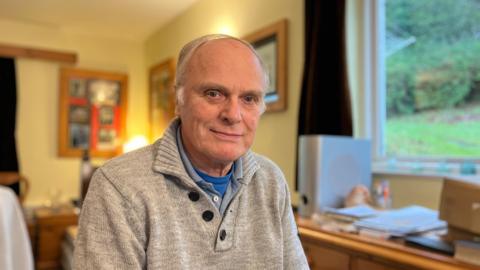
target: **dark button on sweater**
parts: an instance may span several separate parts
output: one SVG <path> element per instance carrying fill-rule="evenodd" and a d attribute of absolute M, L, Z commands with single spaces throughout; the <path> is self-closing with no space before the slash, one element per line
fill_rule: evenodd
<path fill-rule="evenodd" d="M 207 210 L 203 212 L 202 217 L 206 222 L 207 220 L 207 222 L 212 220 L 214 216 L 214 213 L 212 212 L 213 211 Z"/>
<path fill-rule="evenodd" d="M 220 232 L 220 239 L 221 241 L 225 240 L 227 234 L 225 230 L 223 228 Z"/>
<path fill-rule="evenodd" d="M 194 202 L 199 200 L 199 193 L 195 191 L 192 191 L 188 193 L 188 196 L 191 201 L 195 201 Z"/>

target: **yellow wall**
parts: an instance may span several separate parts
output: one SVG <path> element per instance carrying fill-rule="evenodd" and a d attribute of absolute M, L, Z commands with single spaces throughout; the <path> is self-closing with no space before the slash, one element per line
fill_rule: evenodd
<path fill-rule="evenodd" d="M 441 177 L 413 175 L 377 174 L 373 174 L 373 179 L 374 183 L 378 181 L 388 181 L 390 187 L 392 200 L 392 208 L 398 208 L 408 206 L 414 204 L 438 210 L 440 205 L 440 199 L 443 183 L 443 178 Z"/>
<path fill-rule="evenodd" d="M 149 67 L 169 57 L 175 57 L 183 44 L 196 37 L 208 33 L 218 32 L 226 25 L 234 36 L 243 36 L 284 18 L 289 19 L 288 68 L 288 108 L 285 112 L 265 114 L 259 127 L 254 150 L 271 158 L 283 169 L 292 190 L 295 177 L 295 160 L 296 126 L 303 57 L 303 2 L 295 0 L 265 1 L 224 1 L 202 0 L 156 33 L 144 43 L 110 39 L 102 37 L 82 36 L 64 32 L 61 28 L 45 25 L 0 20 L 0 42 L 24 46 L 73 51 L 79 55 L 77 67 L 125 72 L 129 74 L 129 93 L 127 121 L 127 137 L 148 133 L 147 118 L 147 71 Z M 78 190 L 79 159 L 57 157 L 58 71 L 60 64 L 52 62 L 28 59 L 17 59 L 17 76 L 19 96 L 17 126 L 17 142 L 22 173 L 29 177 L 32 187 L 26 203 L 33 204 L 41 203 L 48 198 L 50 190 L 60 189 L 65 200 L 77 196 Z"/>
<path fill-rule="evenodd" d="M 259 126 L 253 150 L 270 158 L 281 167 L 289 183 L 292 194 L 294 189 L 296 149 L 296 139 L 299 95 L 300 91 L 303 60 L 303 1 L 295 0 L 268 0 L 264 1 L 248 0 L 243 1 L 227 0 L 223 1 L 213 0 L 202 0 L 172 21 L 149 38 L 146 43 L 146 64 L 150 67 L 170 57 L 176 57 L 181 47 L 190 40 L 205 34 L 222 32 L 226 28 L 230 29 L 229 34 L 240 37 L 246 35 L 283 18 L 287 18 L 289 22 L 288 61 L 288 109 L 284 112 L 264 114 Z M 292 196 L 295 205 L 297 196 Z"/>
<path fill-rule="evenodd" d="M 27 198 L 27 204 L 42 204 L 55 189 L 61 191 L 63 201 L 77 196 L 79 183 L 79 158 L 58 158 L 57 153 L 57 143 L 58 97 L 59 63 L 28 59 L 17 59 L 17 91 L 18 95 L 17 110 L 17 146 L 22 173 L 28 177 L 31 183 L 31 191 Z M 51 26 L 0 20 L 0 42 L 16 45 L 77 52 L 79 58 L 77 67 L 99 70 L 115 71 L 127 73 L 129 77 L 128 92 L 127 131 L 127 138 L 137 134 L 147 134 L 147 117 L 146 100 L 147 86 L 143 47 L 142 42 L 135 42 L 90 36 L 82 36 L 63 32 L 61 28 Z"/>

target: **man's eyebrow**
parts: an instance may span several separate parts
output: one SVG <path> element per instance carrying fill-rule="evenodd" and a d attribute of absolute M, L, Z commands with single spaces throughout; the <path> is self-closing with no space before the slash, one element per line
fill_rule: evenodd
<path fill-rule="evenodd" d="M 197 89 L 201 91 L 211 89 L 215 89 L 219 90 L 223 92 L 230 92 L 228 88 L 221 84 L 216 83 L 212 82 L 205 82 L 207 83 L 202 83 L 197 86 Z M 264 91 L 260 89 L 249 89 L 244 91 L 243 90 L 240 94 L 243 96 L 248 95 L 255 95 L 261 97 L 265 96 L 265 91 Z"/>
<path fill-rule="evenodd" d="M 216 83 L 203 83 L 197 86 L 199 87 L 196 87 L 200 90 L 211 89 L 216 89 L 224 91 L 228 90 L 227 89 L 226 87 L 220 84 Z"/>
<path fill-rule="evenodd" d="M 245 90 L 247 91 L 243 91 L 242 94 L 243 96 L 248 95 L 253 95 L 261 97 L 265 96 L 264 95 L 264 91 L 260 90 Z"/>

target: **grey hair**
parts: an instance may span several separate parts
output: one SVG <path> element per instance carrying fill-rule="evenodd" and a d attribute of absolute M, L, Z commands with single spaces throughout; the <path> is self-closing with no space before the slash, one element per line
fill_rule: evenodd
<path fill-rule="evenodd" d="M 198 48 L 211 41 L 216 40 L 225 39 L 229 39 L 237 41 L 241 43 L 251 50 L 259 62 L 263 73 L 264 89 L 264 94 L 270 84 L 268 71 L 265 66 L 263 61 L 251 44 L 241 39 L 227 35 L 223 34 L 210 34 L 195 39 L 185 45 L 180 51 L 176 68 L 175 84 L 175 88 L 177 103 L 177 107 L 183 105 L 184 97 L 184 93 L 183 93 L 187 67 L 190 60 Z M 262 113 L 265 108 L 265 104 L 263 103 Z"/>

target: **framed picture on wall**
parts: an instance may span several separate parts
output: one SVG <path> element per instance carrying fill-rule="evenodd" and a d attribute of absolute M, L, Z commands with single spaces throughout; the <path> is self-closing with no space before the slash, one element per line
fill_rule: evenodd
<path fill-rule="evenodd" d="M 149 80 L 149 109 L 150 131 L 150 140 L 153 141 L 159 138 L 163 134 L 166 123 L 167 125 L 175 116 L 175 94 L 174 87 L 175 67 L 174 60 L 170 58 L 154 66 L 150 69 Z"/>
<path fill-rule="evenodd" d="M 262 59 L 269 74 L 270 85 L 266 93 L 265 100 L 267 107 L 267 112 L 280 111 L 287 109 L 287 29 L 288 21 L 284 19 L 257 31 L 244 37 L 243 39 L 250 42 Z"/>
<path fill-rule="evenodd" d="M 95 71 L 71 68 L 64 68 L 60 70 L 59 121 L 58 129 L 59 139 L 59 156 L 66 157 L 81 157 L 84 150 L 88 149 L 92 157 L 111 157 L 121 153 L 126 128 L 127 88 L 127 75 L 123 74 L 100 71 Z"/>

